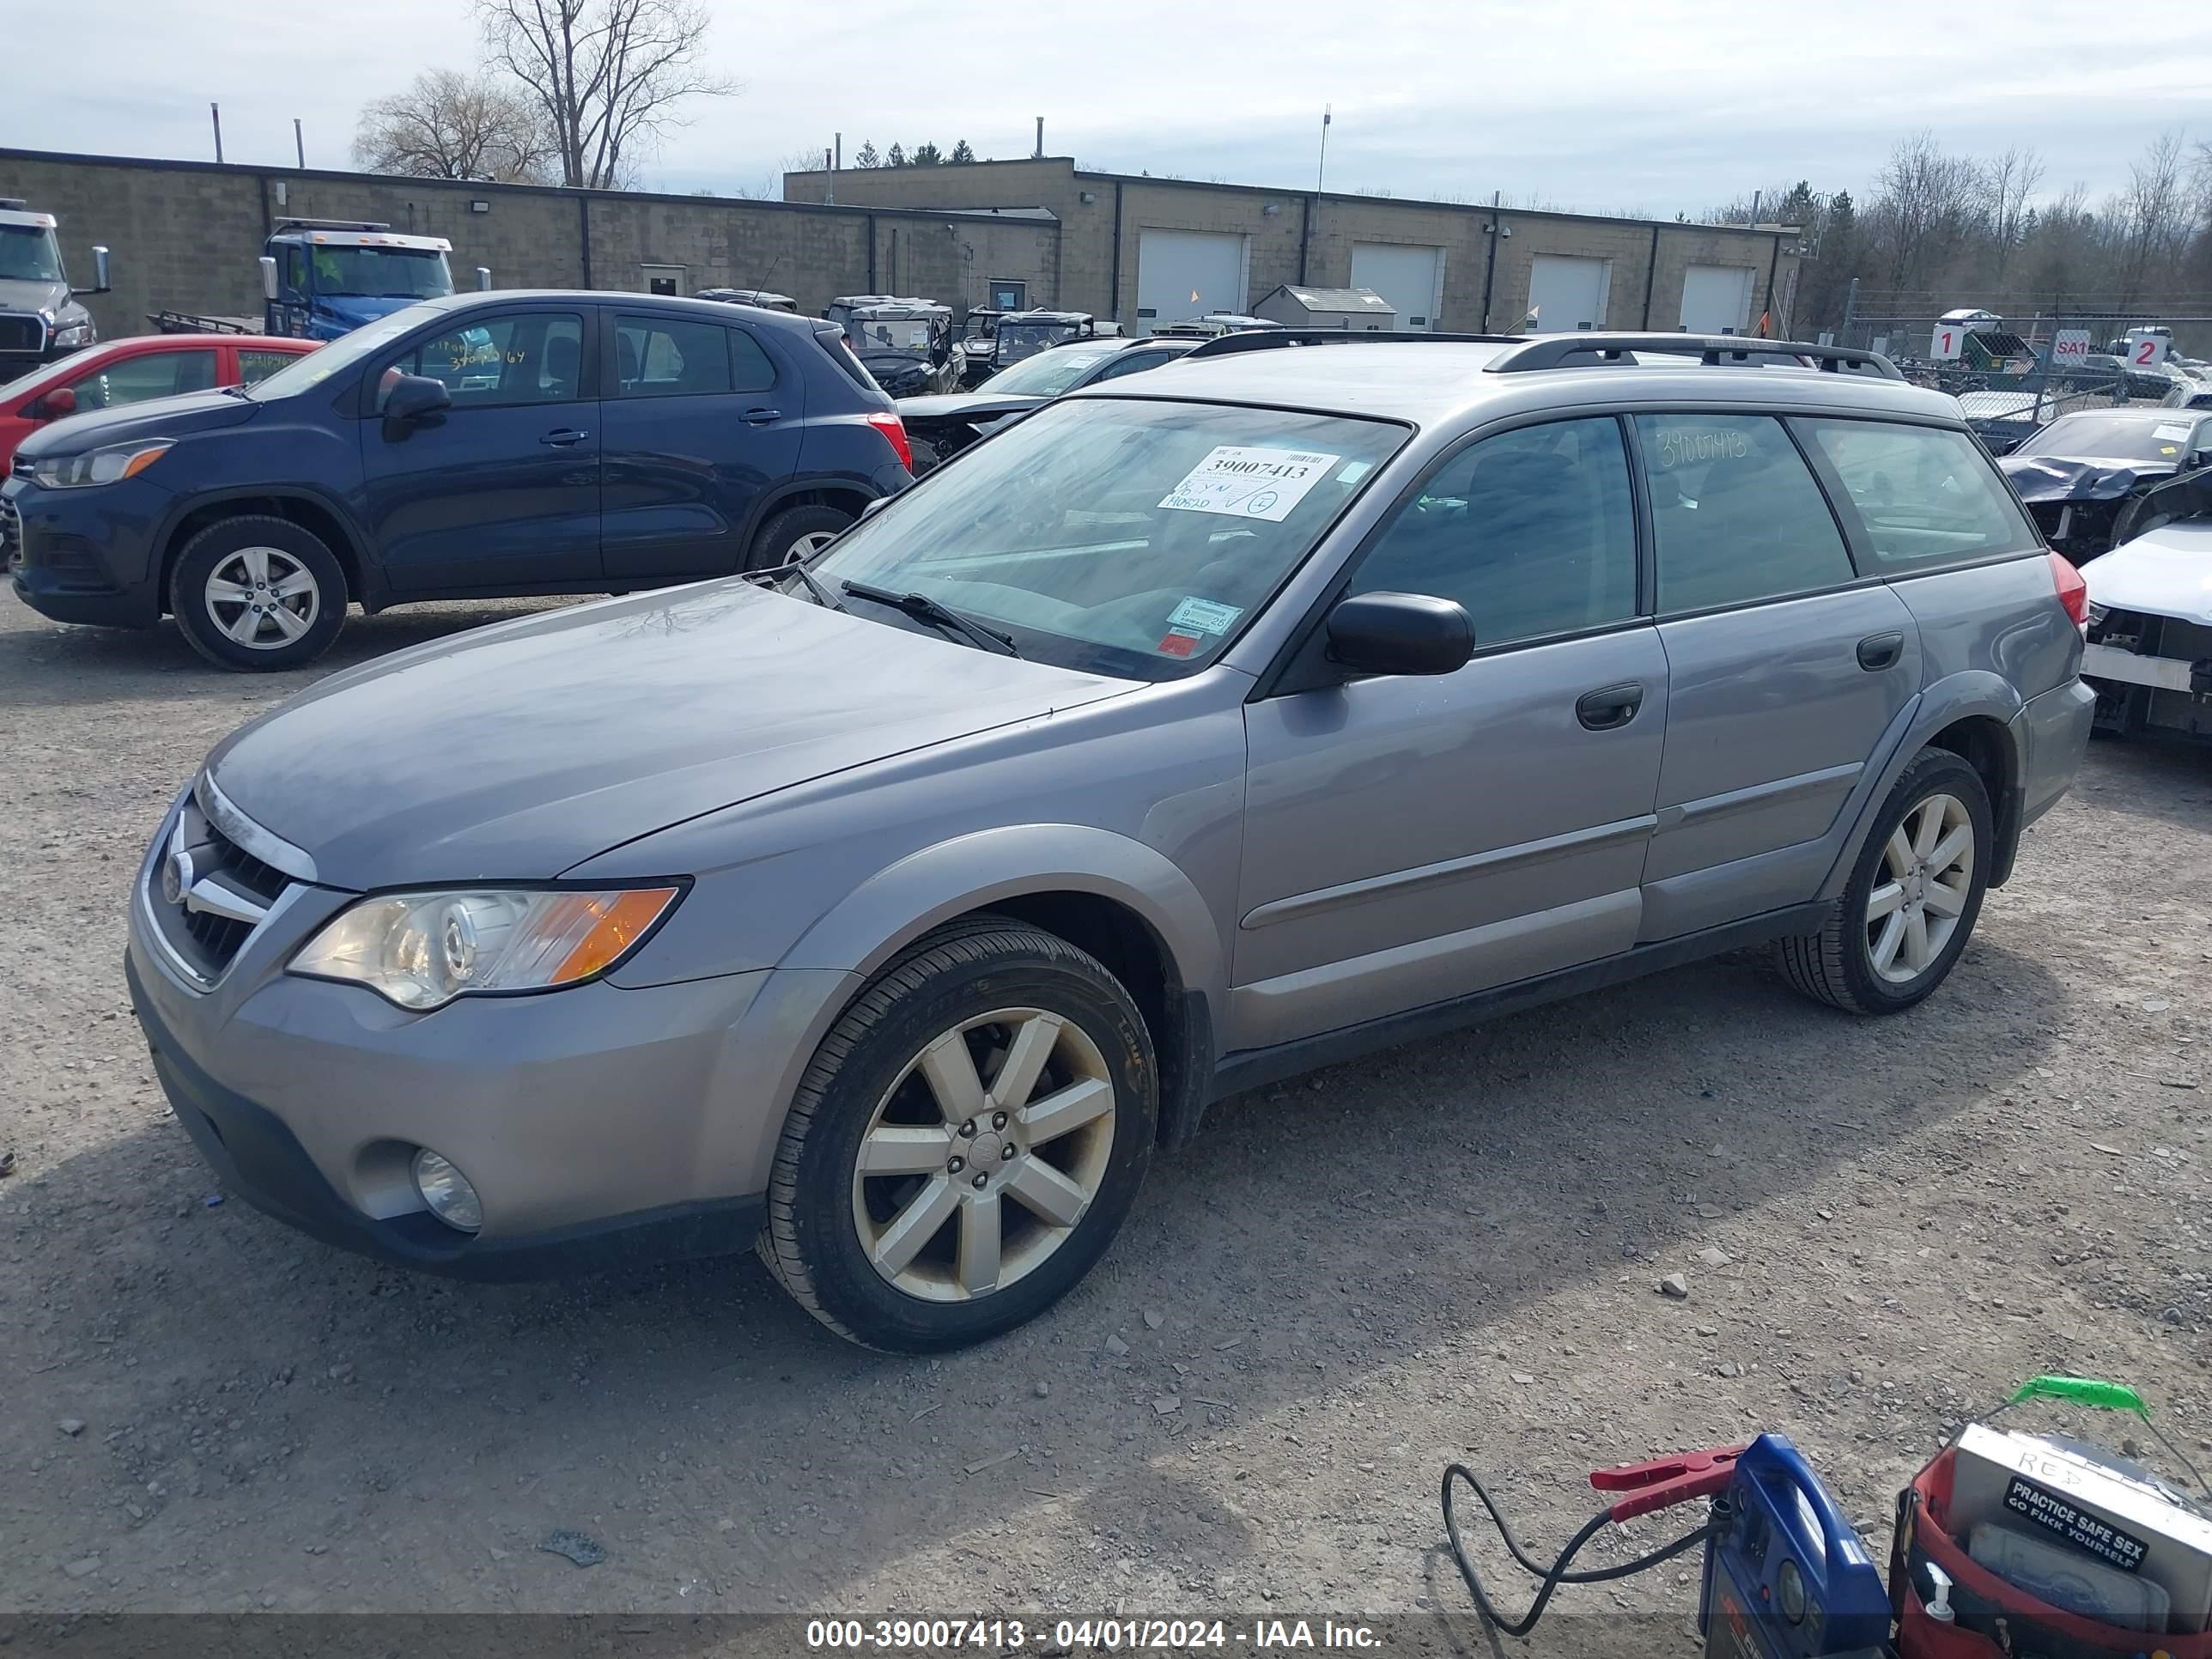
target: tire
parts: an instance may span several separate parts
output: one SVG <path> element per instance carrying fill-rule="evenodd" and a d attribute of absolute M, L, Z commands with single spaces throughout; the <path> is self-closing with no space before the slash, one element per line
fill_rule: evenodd
<path fill-rule="evenodd" d="M 1148 1166 L 1156 1135 L 1158 1073 L 1149 1034 L 1128 993 L 1099 962 L 1061 939 L 1009 918 L 986 915 L 928 935 L 867 986 L 824 1038 L 804 1075 L 775 1155 L 759 1254 L 785 1289 L 822 1323 L 861 1346 L 909 1353 L 951 1349 L 994 1337 L 1037 1316 L 1075 1285 L 1103 1255 L 1130 1210 Z M 1009 1112 L 988 1091 L 1018 1049 L 1032 1058 L 1031 1082 Z M 957 1120 L 943 1106 L 939 1079 L 957 1097 L 962 1050 L 972 1063 L 974 1116 Z M 880 1160 L 896 1172 L 869 1175 L 860 1169 L 864 1139 Z M 1056 1106 L 1031 1141 L 1023 1126 L 1048 1103 Z M 924 1071 L 930 1053 L 954 1063 Z M 1020 1018 L 976 1024 L 1000 1011 Z"/>
<path fill-rule="evenodd" d="M 220 667 L 243 672 L 276 672 L 301 666 L 321 655 L 335 640 L 344 621 L 347 596 L 345 575 L 323 540 L 295 522 L 274 516 L 253 515 L 226 519 L 198 533 L 184 548 L 171 573 L 168 603 L 182 634 L 200 654 Z M 232 601 L 221 598 L 210 584 L 222 584 L 242 596 Z M 257 572 L 268 579 L 269 592 L 252 587 Z M 257 604 L 270 607 L 258 615 L 251 608 Z"/>
<path fill-rule="evenodd" d="M 1793 986 L 1811 999 L 1867 1016 L 1899 1012 L 1922 1001 L 1944 981 L 1968 942 L 1984 896 L 1993 852 L 1993 815 L 1981 778 L 1964 759 L 1947 750 L 1924 748 L 1907 767 L 1875 819 L 1845 887 L 1818 933 L 1782 939 L 1777 947 L 1781 970 Z M 1872 906 L 1890 907 L 1879 919 Z"/>
<path fill-rule="evenodd" d="M 854 516 L 832 507 L 809 505 L 787 508 L 772 516 L 757 533 L 743 567 L 747 571 L 769 569 L 787 562 L 794 556 L 811 551 L 854 522 Z"/>

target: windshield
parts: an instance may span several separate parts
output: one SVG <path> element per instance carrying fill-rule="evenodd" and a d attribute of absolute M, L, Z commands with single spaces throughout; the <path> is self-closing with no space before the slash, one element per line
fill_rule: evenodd
<path fill-rule="evenodd" d="M 908 355 L 923 355 L 930 351 L 933 325 L 928 318 L 884 318 L 855 317 L 849 325 L 855 349 L 861 354 L 888 351 Z"/>
<path fill-rule="evenodd" d="M 1012 635 L 1024 657 L 1130 679 L 1171 679 L 1206 665 L 1259 609 L 1407 435 L 1396 424 L 1269 410 L 1117 398 L 1069 400 L 1006 430 L 850 528 L 811 568 L 833 592 L 845 580 L 923 595 Z M 895 614 L 859 600 L 853 608 L 889 619 Z"/>
<path fill-rule="evenodd" d="M 2185 420 L 2148 420 L 2127 414 L 2093 412 L 2068 415 L 2052 422 L 2025 441 L 2014 453 L 2137 461 L 2148 464 L 2179 464 L 2190 448 L 2194 422 Z"/>
<path fill-rule="evenodd" d="M 317 244 L 311 247 L 316 293 L 320 296 L 435 298 L 454 292 L 445 255 L 438 251 L 372 246 L 346 246 Z"/>
<path fill-rule="evenodd" d="M 1085 343 L 1058 347 L 1029 358 L 988 378 L 977 390 L 1003 395 L 1058 396 L 1075 383 L 1088 369 L 1117 349 L 1112 345 Z"/>
<path fill-rule="evenodd" d="M 0 226 L 0 279 L 57 283 L 63 281 L 60 255 L 52 230 L 45 227 Z"/>
<path fill-rule="evenodd" d="M 246 395 L 258 401 L 273 401 L 307 392 L 348 369 L 435 314 L 427 306 L 407 307 L 341 336 L 338 339 L 302 356 L 245 390 Z"/>
<path fill-rule="evenodd" d="M 1009 362 L 1028 357 L 1042 350 L 1076 338 L 1079 331 L 1076 325 L 1066 323 L 1049 324 L 1002 322 L 996 333 L 997 355 Z"/>

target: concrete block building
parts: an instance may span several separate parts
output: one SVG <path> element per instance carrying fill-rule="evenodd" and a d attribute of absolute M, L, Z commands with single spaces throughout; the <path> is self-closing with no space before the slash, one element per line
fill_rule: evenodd
<path fill-rule="evenodd" d="M 1050 214 L 1060 228 L 1053 295 L 1029 295 L 1030 301 L 1114 317 L 1132 331 L 1206 312 L 1242 313 L 1278 287 L 1372 289 L 1390 303 L 1401 330 L 1470 331 L 1517 330 L 1533 313 L 1540 330 L 1617 329 L 1750 333 L 1765 313 L 1772 333 L 1784 332 L 1799 256 L 1796 230 L 1784 226 L 1718 227 L 1135 176 L 1083 170 L 1065 156 L 956 166 L 787 173 L 786 200 L 918 210 L 1038 209 Z"/>

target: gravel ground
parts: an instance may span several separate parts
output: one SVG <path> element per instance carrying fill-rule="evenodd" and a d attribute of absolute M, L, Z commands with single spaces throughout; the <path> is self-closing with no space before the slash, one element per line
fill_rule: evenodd
<path fill-rule="evenodd" d="M 1480 1470 L 1545 1556 L 1592 1510 L 1589 1468 L 1784 1429 L 1807 1448 L 1882 1551 L 1894 1492 L 1960 1412 L 2044 1370 L 2133 1381 L 2191 1449 L 2212 1447 L 2212 1276 L 2203 1190 L 2212 1079 L 2212 764 L 2191 751 L 2099 743 L 2073 794 L 2036 829 L 1952 983 L 1911 1015 L 1862 1022 L 1801 1002 L 1751 953 L 1662 975 L 1225 1102 L 1200 1145 L 1161 1164 L 1105 1266 L 1045 1319 L 982 1350 L 921 1362 L 854 1351 L 786 1302 L 752 1258 L 558 1285 L 483 1288 L 411 1276 L 325 1249 L 220 1195 L 153 1084 L 120 980 L 126 883 L 161 809 L 214 740 L 313 675 L 258 680 L 211 672 L 169 630 L 133 636 L 56 627 L 0 596 L 0 784 L 11 825 L 0 1051 L 0 1611 L 40 1613 L 120 1610 L 1400 1613 L 1413 1629 L 1465 1607 L 1435 1510 L 1440 1467 L 1458 1457 Z M 1694 1557 L 1633 1581 L 1563 1592 L 1557 1633 L 1626 1607 L 1674 1632 L 1695 1611 Z M 324 671 L 515 609 L 451 605 L 353 622 Z M 565 1528 L 605 1549 L 587 1569 L 538 1547 Z"/>

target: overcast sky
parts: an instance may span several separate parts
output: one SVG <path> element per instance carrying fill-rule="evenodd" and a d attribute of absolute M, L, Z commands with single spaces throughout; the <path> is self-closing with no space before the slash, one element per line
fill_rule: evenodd
<path fill-rule="evenodd" d="M 1334 105 L 1326 184 L 1405 196 L 1538 197 L 1576 210 L 1692 213 L 1796 178 L 1863 195 L 1899 135 L 1926 125 L 1948 147 L 1984 153 L 2034 144 L 2047 160 L 2046 196 L 2083 180 L 2098 195 L 2124 184 L 2128 162 L 2164 127 L 2212 137 L 2212 8 L 2158 7 L 2154 22 L 2113 33 L 2113 8 L 2070 0 L 2015 0 L 2000 12 L 1863 0 L 1785 32 L 1790 7 L 1389 0 L 1369 5 L 1122 0 L 1093 8 L 966 8 L 945 3 L 748 4 L 708 0 L 717 19 L 708 43 L 715 67 L 747 82 L 741 97 L 702 101 L 641 172 L 648 188 L 759 191 L 787 155 L 842 131 L 848 158 L 862 143 L 969 141 L 980 156 L 1028 155 L 1035 115 L 1045 116 L 1047 149 L 1091 167 L 1310 188 L 1323 105 Z M 259 0 L 73 0 L 68 31 L 85 52 L 0 109 L 0 143 L 33 149 L 211 159 L 208 102 L 220 100 L 228 160 L 290 165 L 293 117 L 303 118 L 310 166 L 345 167 L 359 106 L 432 66 L 466 69 L 478 50 L 468 0 L 386 0 L 318 22 Z"/>

